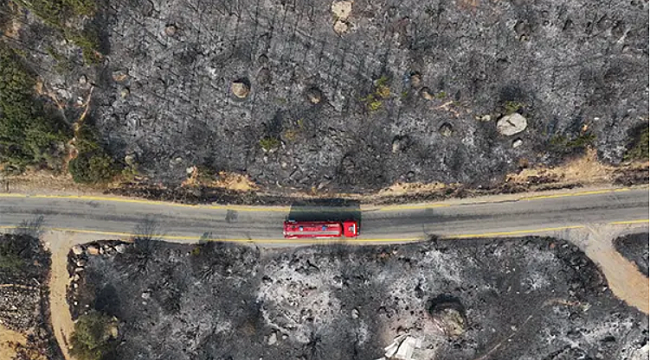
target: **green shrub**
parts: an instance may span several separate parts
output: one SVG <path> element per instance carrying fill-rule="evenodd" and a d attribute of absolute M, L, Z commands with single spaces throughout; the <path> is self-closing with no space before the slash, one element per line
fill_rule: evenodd
<path fill-rule="evenodd" d="M 81 316 L 74 325 L 74 332 L 71 337 L 72 350 L 69 352 L 79 360 L 99 360 L 111 351 L 113 347 L 111 340 L 113 334 L 111 332 L 117 325 L 114 319 L 107 315 L 94 311 Z"/>
<path fill-rule="evenodd" d="M 83 124 L 77 131 L 75 145 L 78 151 L 78 156 L 70 161 L 68 165 L 68 169 L 75 182 L 82 183 L 103 183 L 111 180 L 121 171 L 120 167 L 104 150 L 98 143 L 97 136 L 90 126 Z"/>
<path fill-rule="evenodd" d="M 596 135 L 590 132 L 586 132 L 574 138 L 571 138 L 565 135 L 557 135 L 551 138 L 549 142 L 550 149 L 556 152 L 563 154 L 567 154 L 576 153 L 582 151 L 588 147 L 588 146 L 592 146 L 596 139 Z"/>
<path fill-rule="evenodd" d="M 97 7 L 95 0 L 32 0 L 28 1 L 24 0 L 17 0 L 17 2 L 35 14 L 50 26 L 61 29 L 65 26 L 66 21 L 69 17 L 92 16 L 96 13 Z"/>
<path fill-rule="evenodd" d="M 633 139 L 626 152 L 624 156 L 624 160 L 628 161 L 637 160 L 641 160 L 648 161 L 649 157 L 649 128 L 647 123 L 636 129 L 636 133 L 633 135 Z"/>
<path fill-rule="evenodd" d="M 98 50 L 99 48 L 99 36 L 94 28 L 89 27 L 80 32 L 73 30 L 65 30 L 66 38 L 82 50 L 82 58 L 87 65 L 96 64 L 100 63 L 102 58 Z"/>
<path fill-rule="evenodd" d="M 267 136 L 260 140 L 260 145 L 265 151 L 269 151 L 278 148 L 281 144 L 279 139 L 277 137 Z"/>
<path fill-rule="evenodd" d="M 389 98 L 391 94 L 389 84 L 389 78 L 385 76 L 381 76 L 376 82 L 372 93 L 360 99 L 365 105 L 368 110 L 372 112 L 379 110 L 383 105 L 383 100 Z"/>
<path fill-rule="evenodd" d="M 82 153 L 78 156 L 70 161 L 68 168 L 75 182 L 91 184 L 94 183 L 104 183 L 113 179 L 119 172 L 118 168 L 111 157 L 102 152 L 91 152 L 87 153 Z"/>
<path fill-rule="evenodd" d="M 504 107 L 505 115 L 509 115 L 513 114 L 519 110 L 519 109 L 523 108 L 525 104 L 521 103 L 522 102 L 511 101 L 507 101 L 504 105 Z"/>
<path fill-rule="evenodd" d="M 372 101 L 367 102 L 367 106 L 368 110 L 372 111 L 376 111 L 380 109 L 381 108 L 383 104 L 381 100 L 376 99 L 370 100 Z"/>
<path fill-rule="evenodd" d="M 95 0 L 17 0 L 19 4 L 35 14 L 48 25 L 63 32 L 64 37 L 79 47 L 82 51 L 82 56 L 86 64 L 96 64 L 102 59 L 98 52 L 99 46 L 97 31 L 87 28 L 80 32 L 67 26 L 67 22 L 72 17 L 80 17 L 82 16 L 93 17 L 97 10 L 97 5 Z"/>

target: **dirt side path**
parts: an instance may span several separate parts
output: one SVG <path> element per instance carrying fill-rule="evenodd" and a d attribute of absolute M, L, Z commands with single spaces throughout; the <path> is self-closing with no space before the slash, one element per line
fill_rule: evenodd
<path fill-rule="evenodd" d="M 66 360 L 70 360 L 74 359 L 69 353 L 68 344 L 68 340 L 74 329 L 74 323 L 72 319 L 66 299 L 66 289 L 70 281 L 69 275 L 67 269 L 67 255 L 71 246 L 75 243 L 74 235 L 68 233 L 47 231 L 43 236 L 42 239 L 49 248 L 52 255 L 50 287 L 50 291 L 49 295 L 50 301 L 52 326 L 59 346 Z"/>
<path fill-rule="evenodd" d="M 69 360 L 74 359 L 69 355 L 68 342 L 69 338 L 74 329 L 74 323 L 71 317 L 68 305 L 66 301 L 66 289 L 69 284 L 70 280 L 67 269 L 67 255 L 71 246 L 74 244 L 69 234 L 57 232 L 48 232 L 42 238 L 50 247 L 52 255 L 52 264 L 50 286 L 50 302 L 52 322 L 53 327 L 57 341 L 66 359 Z"/>
<path fill-rule="evenodd" d="M 614 239 L 623 234 L 633 232 L 640 229 L 637 227 L 616 228 L 603 226 L 601 227 L 589 227 L 587 238 L 582 240 L 580 245 L 584 250 L 588 257 L 594 261 L 600 268 L 607 280 L 609 286 L 613 293 L 628 304 L 637 308 L 646 314 L 649 314 L 649 284 L 648 279 L 640 272 L 635 264 L 624 257 L 616 250 L 613 244 Z"/>

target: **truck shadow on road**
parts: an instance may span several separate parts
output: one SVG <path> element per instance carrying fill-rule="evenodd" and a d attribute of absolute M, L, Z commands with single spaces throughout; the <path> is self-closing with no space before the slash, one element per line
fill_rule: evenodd
<path fill-rule="evenodd" d="M 355 220 L 362 229 L 361 220 L 361 210 L 359 201 L 340 198 L 327 198 L 325 199 L 314 199 L 302 200 L 294 202 L 291 205 L 287 220 L 304 221 L 337 221 L 341 222 L 347 220 Z"/>

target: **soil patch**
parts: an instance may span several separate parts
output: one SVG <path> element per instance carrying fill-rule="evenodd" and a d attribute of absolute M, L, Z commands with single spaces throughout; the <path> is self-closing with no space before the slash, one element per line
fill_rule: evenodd
<path fill-rule="evenodd" d="M 1 325 L 0 326 L 0 360 L 9 360 L 13 359 L 16 354 L 16 343 L 20 346 L 25 346 L 27 341 L 26 336 L 18 332 L 9 329 Z"/>

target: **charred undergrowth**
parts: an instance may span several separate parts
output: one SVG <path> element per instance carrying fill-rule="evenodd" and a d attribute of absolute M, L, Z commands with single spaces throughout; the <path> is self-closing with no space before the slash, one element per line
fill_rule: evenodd
<path fill-rule="evenodd" d="M 596 266 L 575 246 L 557 239 L 528 237 L 520 239 L 481 239 L 465 241 L 439 241 L 405 245 L 375 246 L 321 246 L 279 250 L 265 250 L 220 243 L 181 245 L 160 242 L 152 253 L 151 272 L 146 276 L 132 276 L 138 269 L 120 265 L 129 261 L 128 251 L 109 256 L 90 257 L 83 276 L 87 280 L 76 295 L 79 309 L 92 308 L 109 311 L 120 318 L 119 357 L 194 359 L 228 358 L 243 354 L 248 358 L 280 359 L 294 356 L 306 359 L 344 358 L 353 359 L 379 358 L 394 336 L 403 332 L 422 339 L 424 356 L 434 349 L 437 359 L 473 359 L 489 353 L 498 358 L 542 357 L 546 359 L 565 359 L 568 346 L 585 356 L 618 359 L 631 356 L 647 333 L 648 319 L 613 296 Z M 85 299 L 84 290 L 92 295 Z M 105 308 L 110 302 L 115 309 Z M 158 339 L 166 339 L 163 346 Z"/>

